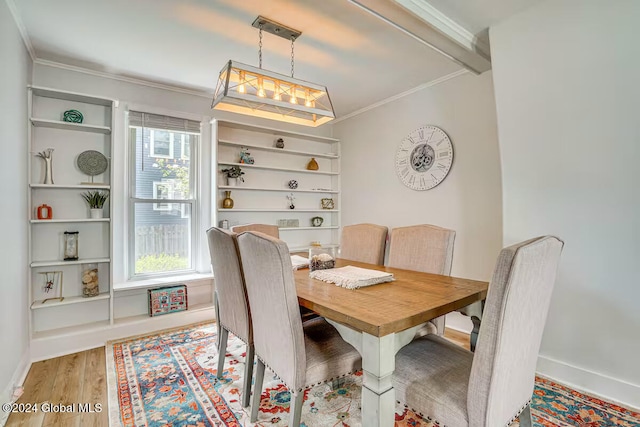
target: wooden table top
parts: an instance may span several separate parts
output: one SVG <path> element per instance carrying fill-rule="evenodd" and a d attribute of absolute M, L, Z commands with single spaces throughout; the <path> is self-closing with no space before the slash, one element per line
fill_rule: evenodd
<path fill-rule="evenodd" d="M 296 270 L 294 274 L 299 304 L 316 312 L 322 316 L 363 332 L 379 337 L 404 330 L 486 298 L 488 286 L 487 282 L 452 277 L 361 263 L 348 260 L 336 259 L 336 268 L 348 265 L 393 273 L 396 281 L 351 290 L 310 278 L 308 269 Z"/>

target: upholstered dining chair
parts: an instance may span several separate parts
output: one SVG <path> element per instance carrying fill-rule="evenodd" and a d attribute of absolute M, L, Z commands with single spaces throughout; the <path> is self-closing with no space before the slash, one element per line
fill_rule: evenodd
<path fill-rule="evenodd" d="M 521 427 L 532 426 L 529 404 L 534 388 L 536 362 L 563 245 L 562 241 L 552 235 L 529 240 L 503 249 L 498 258 L 487 296 L 476 352 L 472 353 L 436 335 L 428 335 L 415 340 L 400 350 L 396 357 L 396 369 L 392 379 L 396 392 L 396 399 L 419 413 L 427 415 L 442 425 L 453 427 L 465 426 L 478 427 L 506 426 L 519 414 Z"/>
<path fill-rule="evenodd" d="M 246 232 L 237 236 L 253 322 L 255 350 L 258 358 L 251 409 L 251 423 L 256 421 L 260 404 L 265 365 L 273 371 L 291 392 L 289 427 L 299 427 L 305 389 L 319 383 L 329 381 L 361 369 L 361 359 L 358 352 L 341 338 L 336 329 L 321 317 L 302 323 L 299 310 L 295 284 L 288 247 L 284 242 L 262 233 Z"/>
<path fill-rule="evenodd" d="M 231 227 L 231 231 L 237 233 L 241 233 L 247 231 L 255 231 L 263 233 L 276 238 L 279 238 L 279 229 L 276 225 L 253 223 L 249 224 L 239 225 Z"/>
<path fill-rule="evenodd" d="M 340 248 L 340 258 L 371 264 L 384 265 L 384 260 L 385 248 L 388 231 L 387 227 L 374 224 L 360 224 L 345 226 L 342 229 Z"/>
<path fill-rule="evenodd" d="M 251 317 L 244 280 L 237 244 L 236 234 L 213 226 L 207 232 L 209 247 L 215 282 L 216 294 L 215 306 L 218 330 L 218 348 L 219 352 L 217 370 L 217 378 L 222 378 L 229 331 L 244 342 L 246 346 L 245 369 L 242 402 L 243 407 L 249 406 L 254 360 L 254 347 Z"/>
<path fill-rule="evenodd" d="M 426 224 L 412 226 L 393 228 L 391 232 L 388 262 L 389 267 L 418 271 L 449 276 L 451 271 L 456 231 Z M 445 316 L 440 316 L 431 321 L 436 328 L 438 335 L 443 335 L 445 327 Z M 431 328 L 427 327 L 418 331 L 417 336 L 421 336 L 431 332 Z"/>

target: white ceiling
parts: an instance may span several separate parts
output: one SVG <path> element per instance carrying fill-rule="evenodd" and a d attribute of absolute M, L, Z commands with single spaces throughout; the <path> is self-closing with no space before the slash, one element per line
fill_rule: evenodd
<path fill-rule="evenodd" d="M 38 58 L 110 73 L 212 92 L 220 69 L 230 59 L 257 66 L 258 31 L 250 25 L 259 14 L 301 31 L 302 35 L 295 44 L 295 77 L 328 86 L 338 118 L 399 93 L 459 70 L 460 66 L 344 0 L 56 0 L 16 0 L 16 6 Z M 430 0 L 434 6 L 439 7 L 459 23 L 469 25 L 472 32 L 523 6 L 528 0 Z M 290 41 L 265 33 L 263 41 L 263 68 L 285 74 L 290 72 Z M 485 2 L 507 4 L 500 12 L 477 14 L 477 8 Z"/>

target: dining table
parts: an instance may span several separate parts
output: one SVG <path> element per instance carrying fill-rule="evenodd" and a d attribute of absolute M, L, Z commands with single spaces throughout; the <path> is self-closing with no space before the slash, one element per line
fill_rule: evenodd
<path fill-rule="evenodd" d="M 413 340 L 418 330 L 428 321 L 486 298 L 488 287 L 488 282 L 400 269 L 337 258 L 334 267 L 352 266 L 394 274 L 394 281 L 352 289 L 343 288 L 311 277 L 308 269 L 295 270 L 294 275 L 299 305 L 314 311 L 324 318 L 337 329 L 343 339 L 355 347 L 362 357 L 363 384 L 362 393 L 362 425 L 368 427 L 389 427 L 394 425 L 395 399 L 392 378 L 395 367 L 395 356 L 398 351 Z"/>

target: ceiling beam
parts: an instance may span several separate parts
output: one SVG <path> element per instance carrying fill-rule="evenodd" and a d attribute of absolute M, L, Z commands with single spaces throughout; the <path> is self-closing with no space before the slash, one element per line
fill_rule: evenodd
<path fill-rule="evenodd" d="M 491 64 L 487 46 L 480 44 L 475 36 L 430 5 L 424 0 L 347 0 L 351 3 L 390 25 L 421 43 L 431 48 L 475 74 L 480 74 L 491 69 Z"/>

